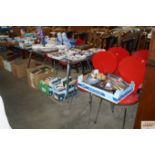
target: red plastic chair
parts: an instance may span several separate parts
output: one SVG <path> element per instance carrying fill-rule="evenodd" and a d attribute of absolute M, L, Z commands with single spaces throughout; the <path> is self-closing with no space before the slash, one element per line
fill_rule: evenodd
<path fill-rule="evenodd" d="M 116 56 L 118 64 L 122 59 L 123 59 L 129 56 L 129 54 L 127 50 L 121 47 L 115 47 L 108 49 L 108 51 L 106 52 L 110 52 Z"/>
<path fill-rule="evenodd" d="M 119 105 L 123 105 L 123 106 L 136 104 L 138 102 L 138 98 L 137 91 L 142 84 L 144 79 L 145 68 L 145 64 L 146 62 L 142 58 L 134 56 L 130 56 L 122 60 L 119 65 L 118 68 L 119 73 L 124 80 L 130 83 L 132 81 L 134 81 L 135 85 L 135 89 L 134 92 L 120 102 Z M 123 129 L 125 125 L 125 124 L 127 109 L 127 107 L 125 107 L 123 123 Z"/>
<path fill-rule="evenodd" d="M 145 70 L 145 61 L 141 58 L 133 56 L 130 56 L 125 58 L 119 63 L 118 68 L 119 74 L 123 79 L 129 83 L 132 81 L 136 82 L 135 83 L 135 88 L 134 92 L 121 101 L 118 105 L 125 106 L 123 121 L 123 129 L 125 125 L 126 116 L 127 112 L 127 106 L 129 106 L 137 103 L 138 99 L 137 91 L 140 85 L 143 83 Z M 112 103 L 111 105 L 112 111 L 113 113 L 115 104 Z M 97 121 L 98 113 L 97 114 L 95 122 Z M 101 104 L 100 105 L 101 107 Z"/>
<path fill-rule="evenodd" d="M 92 57 L 92 63 L 94 68 L 99 70 L 100 72 L 104 74 L 111 73 L 112 73 L 116 70 L 117 66 L 117 59 L 112 53 L 108 52 L 100 52 L 96 54 Z"/>
<path fill-rule="evenodd" d="M 134 81 L 135 85 L 135 91 L 133 92 L 137 92 L 137 90 L 139 87 L 143 82 L 144 78 L 145 68 L 146 62 L 141 58 L 133 56 L 129 56 L 131 57 L 128 57 L 122 60 L 119 64 L 118 69 L 119 73 L 124 80 L 129 83 L 132 81 Z"/>
<path fill-rule="evenodd" d="M 145 50 L 140 50 L 135 52 L 134 54 L 133 52 L 133 56 L 141 58 L 147 62 L 147 61 L 149 54 L 149 50 L 147 50 L 143 49 Z"/>
<path fill-rule="evenodd" d="M 67 62 L 61 61 L 59 61 L 59 64 L 65 67 L 67 67 Z"/>

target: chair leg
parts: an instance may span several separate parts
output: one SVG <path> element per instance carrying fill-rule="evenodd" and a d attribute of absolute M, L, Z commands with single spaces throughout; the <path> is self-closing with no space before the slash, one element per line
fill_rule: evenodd
<path fill-rule="evenodd" d="M 89 117 L 89 121 L 90 119 L 91 114 L 92 110 L 92 93 L 90 93 L 89 98 L 89 104 L 90 108 Z"/>
<path fill-rule="evenodd" d="M 124 110 L 123 123 L 123 127 L 121 128 L 125 129 L 125 125 L 127 112 L 127 108 L 126 106 Z"/>
<path fill-rule="evenodd" d="M 102 99 L 101 97 L 97 111 L 96 117 L 94 122 L 96 125 L 100 111 L 101 109 Z"/>
<path fill-rule="evenodd" d="M 75 68 L 77 73 L 79 73 L 79 67 L 77 63 L 75 66 Z"/>
<path fill-rule="evenodd" d="M 80 66 L 82 71 L 82 74 L 84 74 L 84 68 L 82 62 L 80 62 Z"/>
<path fill-rule="evenodd" d="M 115 104 L 111 103 L 111 110 L 113 114 L 114 112 Z"/>

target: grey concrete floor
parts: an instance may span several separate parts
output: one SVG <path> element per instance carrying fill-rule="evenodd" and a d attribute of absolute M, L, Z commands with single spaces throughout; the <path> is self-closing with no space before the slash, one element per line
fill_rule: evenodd
<path fill-rule="evenodd" d="M 89 94 L 85 93 L 79 91 L 77 96 L 73 98 L 73 103 L 62 102 L 64 103 L 58 103 L 43 93 L 39 91 L 32 89 L 27 83 L 26 77 L 22 79 L 17 79 L 9 72 L 4 70 L 0 70 L 0 95 L 2 96 L 5 106 L 6 111 L 10 124 L 12 128 L 21 129 L 118 129 L 122 128 L 123 119 L 124 113 L 124 107 L 120 106 L 116 106 L 114 113 L 112 113 L 110 103 L 104 100 L 102 104 L 101 110 L 98 119 L 98 121 L 95 125 L 94 121 L 96 114 L 99 101 L 99 98 L 93 96 L 93 107 L 90 115 L 89 100 Z M 127 108 L 127 115 L 125 127 L 129 129 L 133 127 L 136 113 L 137 109 L 137 104 Z"/>

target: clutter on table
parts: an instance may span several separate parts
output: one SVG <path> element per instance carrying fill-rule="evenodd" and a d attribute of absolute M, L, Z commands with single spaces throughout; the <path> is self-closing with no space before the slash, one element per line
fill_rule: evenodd
<path fill-rule="evenodd" d="M 45 52 L 57 51 L 58 49 L 55 45 L 49 44 L 47 44 L 44 46 L 40 44 L 35 44 L 33 45 L 32 46 L 32 50 L 36 52 L 38 51 Z"/>
<path fill-rule="evenodd" d="M 67 50 L 61 50 L 58 52 L 48 53 L 47 56 L 54 59 L 59 60 L 65 59 L 69 60 L 73 62 L 85 60 L 87 58 L 100 51 L 106 51 L 103 49 L 99 49 L 95 48 L 86 50 L 82 50 L 75 48 Z"/>

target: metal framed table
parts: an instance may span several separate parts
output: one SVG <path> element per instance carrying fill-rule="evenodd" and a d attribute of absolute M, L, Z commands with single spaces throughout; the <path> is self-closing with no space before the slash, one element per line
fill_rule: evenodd
<path fill-rule="evenodd" d="M 67 91 L 66 95 L 67 93 L 66 98 L 68 97 L 69 83 L 69 77 L 71 74 L 71 65 L 73 65 L 79 63 L 82 68 L 82 62 L 84 62 L 85 61 L 88 65 L 89 71 L 93 70 L 92 69 L 90 62 L 91 57 L 90 56 L 85 58 L 85 59 L 74 61 L 70 60 L 66 58 L 60 59 L 58 59 L 54 57 L 49 57 L 48 55 L 48 57 L 53 59 L 57 61 L 61 61 L 62 63 L 62 61 L 66 63 L 67 65 L 66 75 L 67 79 L 67 84 L 66 91 Z M 55 64 L 54 67 L 56 67 Z"/>

